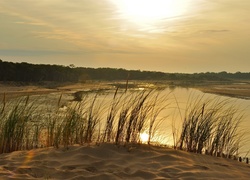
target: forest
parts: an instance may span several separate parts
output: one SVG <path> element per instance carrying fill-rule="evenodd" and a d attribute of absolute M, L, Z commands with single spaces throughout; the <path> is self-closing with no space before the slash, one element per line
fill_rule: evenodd
<path fill-rule="evenodd" d="M 242 80 L 246 81 L 250 80 L 250 72 L 241 72 L 231 73 L 224 71 L 216 73 L 215 72 L 193 73 L 194 74 L 182 73 L 168 73 L 152 71 L 130 70 L 119 68 L 98 68 L 80 67 L 76 67 L 72 64 L 68 66 L 57 65 L 41 64 L 30 64 L 25 62 L 17 63 L 4 61 L 0 59 L 0 81 L 5 82 L 13 81 L 15 82 L 32 83 L 36 83 L 48 81 L 59 82 L 71 82 L 73 83 L 78 82 L 82 82 L 100 80 L 106 81 L 131 80 L 158 80 L 193 82 L 202 82 L 206 81 L 221 82 L 228 82 Z"/>

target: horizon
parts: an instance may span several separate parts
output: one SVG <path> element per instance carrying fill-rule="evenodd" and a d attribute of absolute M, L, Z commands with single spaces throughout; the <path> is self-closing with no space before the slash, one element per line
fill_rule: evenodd
<path fill-rule="evenodd" d="M 151 72 L 156 72 L 170 74 L 200 74 L 205 73 L 203 74 L 208 73 L 222 73 L 224 72 L 229 74 L 244 73 L 250 73 L 250 71 L 246 72 L 248 71 L 243 72 L 243 71 L 232 72 L 224 71 L 212 72 L 214 71 L 200 72 L 194 72 L 190 73 L 182 72 L 168 72 L 148 70 L 138 69 L 127 69 L 120 67 L 90 67 L 80 66 L 76 66 L 73 64 L 66 65 L 60 64 L 45 64 L 37 63 L 21 62 L 8 61 L 2 60 L 0 57 L 0 61 L 11 63 L 27 63 L 31 65 L 46 65 L 53 66 L 53 65 L 66 67 L 75 68 L 86 68 L 99 69 L 103 68 L 118 69 L 122 69 L 128 71 L 135 71 L 148 72 L 146 71 Z M 74 67 L 71 67 L 72 66 Z"/>
<path fill-rule="evenodd" d="M 249 72 L 250 62 L 250 53 L 248 49 L 250 42 L 245 40 L 250 36 L 250 26 L 248 13 L 250 9 L 250 1 L 246 0 L 239 1 L 231 0 L 223 0 L 219 2 L 209 2 L 201 0 L 177 0 L 173 2 L 168 0 L 150 0 L 146 1 L 138 0 L 111 0 L 93 1 L 89 0 L 79 1 L 54 0 L 41 2 L 37 1 L 24 0 L 20 1 L 16 0 L 10 1 L 0 0 L 0 22 L 2 26 L 0 30 L 0 59 L 13 62 L 25 62 L 33 64 L 51 64 L 67 66 L 73 64 L 77 67 L 102 68 L 120 68 L 128 70 L 155 71 L 167 73 L 184 73 L 221 72 L 225 71 L 230 73 L 241 72 Z"/>

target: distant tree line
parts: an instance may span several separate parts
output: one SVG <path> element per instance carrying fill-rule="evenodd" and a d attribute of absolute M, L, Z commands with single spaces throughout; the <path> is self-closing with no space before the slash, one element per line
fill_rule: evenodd
<path fill-rule="evenodd" d="M 8 62 L 0 60 L 0 81 L 5 81 L 27 82 L 41 82 L 45 81 L 64 82 L 84 82 L 88 80 L 106 80 L 110 81 L 115 80 L 126 80 L 127 78 L 131 80 L 168 80 L 173 81 L 177 80 L 184 81 L 222 81 L 239 80 L 237 79 L 246 80 L 250 80 L 250 72 L 245 72 L 229 73 L 224 71 L 217 73 L 210 72 L 189 74 L 185 73 L 167 73 L 151 71 L 131 70 L 120 69 L 114 68 L 97 68 L 75 67 L 74 65 L 64 66 L 60 65 L 30 64 L 25 62 L 19 63 Z"/>

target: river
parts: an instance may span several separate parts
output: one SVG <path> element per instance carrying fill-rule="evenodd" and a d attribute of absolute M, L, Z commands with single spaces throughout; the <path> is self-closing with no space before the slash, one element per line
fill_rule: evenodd
<path fill-rule="evenodd" d="M 248 155 L 248 151 L 250 150 L 250 100 L 234 98 L 206 93 L 204 93 L 196 89 L 190 88 L 175 87 L 171 88 L 167 88 L 160 90 L 160 93 L 158 101 L 160 101 L 161 105 L 165 107 L 159 114 L 157 118 L 159 125 L 156 129 L 155 136 L 151 141 L 169 145 L 169 146 L 173 146 L 177 140 L 176 140 L 180 135 L 181 130 L 186 111 L 193 103 L 199 99 L 201 99 L 205 101 L 210 100 L 225 101 L 229 104 L 225 104 L 225 106 L 233 106 L 239 110 L 239 113 L 244 114 L 244 118 L 243 118 L 239 128 L 241 132 L 245 132 L 244 139 L 240 145 L 241 147 L 239 153 L 243 156 Z M 55 109 L 59 106 L 62 111 L 75 103 L 73 100 L 73 96 L 69 93 L 63 94 L 60 99 L 61 93 L 52 93 L 45 95 L 35 95 L 30 97 L 31 101 L 35 102 L 41 105 L 38 112 L 40 115 L 46 113 L 55 112 Z M 99 107 L 107 107 L 103 111 L 100 124 L 101 127 L 104 127 L 106 121 L 108 109 L 113 100 L 115 90 L 111 90 L 107 91 L 103 91 L 98 95 L 96 103 L 100 103 L 103 104 Z M 143 88 L 128 90 L 127 94 L 131 93 L 131 94 L 135 95 L 134 91 L 135 92 L 140 92 L 144 90 Z M 147 138 L 147 129 L 144 129 L 144 131 L 141 135 L 141 138 Z M 122 90 L 118 91 L 117 97 L 124 93 L 124 89 L 120 89 Z M 88 93 L 88 96 L 95 96 L 95 93 L 91 92 L 93 93 Z M 165 98 L 163 102 L 161 98 Z M 122 99 L 125 101 L 127 99 Z M 127 98 L 128 101 L 128 95 Z"/>

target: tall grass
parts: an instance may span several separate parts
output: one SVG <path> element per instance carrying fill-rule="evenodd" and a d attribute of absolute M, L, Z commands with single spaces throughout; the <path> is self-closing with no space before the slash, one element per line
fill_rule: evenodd
<path fill-rule="evenodd" d="M 156 123 L 159 119 L 158 117 L 160 112 L 166 107 L 163 104 L 163 99 L 167 99 L 162 97 L 162 100 L 158 99 L 160 97 L 158 92 L 152 90 L 148 91 L 142 91 L 134 93 L 123 93 L 117 96 L 113 102 L 115 102 L 115 107 L 112 103 L 111 111 L 108 116 L 107 123 L 108 124 L 112 123 L 112 132 L 107 135 L 111 138 L 108 139 L 109 142 L 115 142 L 116 144 L 131 143 L 139 143 L 141 140 L 139 135 L 145 131 L 151 134 L 150 137 L 153 136 L 153 132 L 155 128 Z M 112 121 L 110 121 L 110 116 L 112 113 Z M 157 102 L 162 105 L 158 107 Z M 150 143 L 150 138 L 149 138 L 147 143 Z M 106 128 L 105 133 L 108 132 Z M 111 126 L 106 126 L 107 127 Z"/>
<path fill-rule="evenodd" d="M 32 103 L 29 103 L 29 95 L 28 97 L 20 99 L 15 103 L 11 105 L 9 112 L 4 112 L 4 110 L 1 114 L 1 118 L 0 141 L 0 153 L 9 152 L 15 151 L 23 149 L 27 149 L 32 148 L 34 142 L 30 140 L 30 136 L 29 135 L 31 132 L 30 124 L 32 123 L 30 119 L 35 108 Z"/>
<path fill-rule="evenodd" d="M 122 97 L 121 95 L 118 99 L 117 97 L 117 93 L 119 88 L 117 87 L 111 103 L 110 102 L 110 107 L 109 107 L 106 121 L 106 125 L 103 137 L 103 141 L 106 142 L 104 141 L 110 142 L 112 140 L 113 136 L 112 132 L 113 132 L 115 117 L 117 116 L 118 110 L 119 108 L 117 107 L 121 104 L 120 103 Z"/>
<path fill-rule="evenodd" d="M 97 132 L 98 126 L 100 122 L 101 117 L 103 108 L 101 102 L 97 102 L 97 94 L 91 98 L 83 97 L 82 101 L 73 103 L 66 111 L 60 112 L 57 115 L 56 121 L 57 123 L 55 127 L 55 132 L 54 145 L 58 148 L 61 144 L 65 147 L 74 144 L 80 144 L 89 143 L 98 139 L 97 137 L 99 136 Z M 54 124 L 51 124 L 50 127 L 54 127 Z"/>
<path fill-rule="evenodd" d="M 192 152 L 200 153 L 205 152 L 212 155 L 216 155 L 221 156 L 223 153 L 227 156 L 236 155 L 238 150 L 240 146 L 240 141 L 243 136 L 243 132 L 239 131 L 239 126 L 243 118 L 243 116 L 236 107 L 232 105 L 230 106 L 227 104 L 232 104 L 229 100 L 209 99 L 205 99 L 202 97 L 191 101 L 191 102 L 186 110 L 185 116 L 182 125 L 182 129 L 179 140 L 178 147 L 186 150 Z"/>
<path fill-rule="evenodd" d="M 94 94 L 78 94 L 82 97 L 76 101 L 72 101 L 68 103 L 67 108 L 60 108 L 61 104 L 62 94 L 60 96 L 57 104 L 57 108 L 48 111 L 44 114 L 28 97 L 20 99 L 13 103 L 7 104 L 4 99 L 1 105 L 0 124 L 0 153 L 10 152 L 23 149 L 28 149 L 40 147 L 48 147 L 53 146 L 57 148 L 61 146 L 68 148 L 70 145 L 97 142 L 110 142 L 118 144 L 137 143 L 142 143 L 140 135 L 146 132 L 148 135 L 147 143 L 151 144 L 159 129 L 163 121 L 167 121 L 166 114 L 162 114 L 164 109 L 166 111 L 170 103 L 169 98 L 169 94 L 164 94 L 160 91 L 156 90 L 132 91 L 129 90 L 121 91 L 117 88 L 112 97 L 108 100 L 98 93 Z M 238 113 L 236 106 L 228 106 L 228 100 L 222 101 L 218 99 L 207 99 L 201 98 L 191 99 L 189 104 L 186 109 L 182 124 L 182 129 L 178 141 L 175 139 L 176 146 L 180 149 L 198 153 L 206 152 L 213 155 L 220 155 L 225 154 L 229 156 L 237 154 L 243 134 L 238 129 L 243 118 L 242 114 Z"/>

